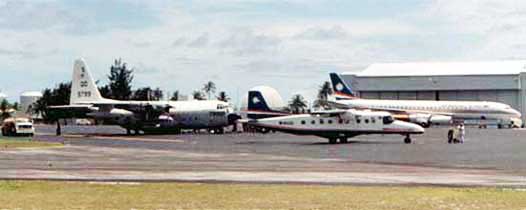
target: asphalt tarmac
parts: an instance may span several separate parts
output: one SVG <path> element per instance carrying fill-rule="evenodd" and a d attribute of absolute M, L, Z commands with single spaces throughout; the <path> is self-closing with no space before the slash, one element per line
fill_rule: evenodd
<path fill-rule="evenodd" d="M 0 178 L 9 179 L 114 180 L 153 181 L 195 181 L 264 182 L 293 183 L 298 182 L 339 184 L 343 183 L 360 184 L 443 185 L 468 186 L 526 186 L 526 143 L 521 136 L 526 130 L 514 129 L 489 129 L 467 128 L 465 144 L 448 144 L 446 137 L 447 128 L 428 128 L 425 134 L 412 136 L 413 144 L 403 144 L 403 135 L 381 135 L 361 136 L 351 139 L 351 143 L 331 145 L 325 139 L 307 136 L 296 136 L 278 133 L 270 134 L 237 133 L 220 135 L 198 134 L 125 136 L 122 129 L 114 127 L 65 127 L 63 137 L 52 136 L 54 126 L 44 126 L 37 129 L 35 140 L 65 142 L 65 148 L 21 150 L 5 150 L 0 153 Z"/>

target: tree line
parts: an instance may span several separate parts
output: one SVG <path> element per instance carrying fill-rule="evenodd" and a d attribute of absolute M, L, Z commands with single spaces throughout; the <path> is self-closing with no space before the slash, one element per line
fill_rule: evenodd
<path fill-rule="evenodd" d="M 0 121 L 2 121 L 7 118 L 11 117 L 11 113 L 12 111 L 16 111 L 19 109 L 19 105 L 18 102 L 11 103 L 6 99 L 2 99 L 0 102 Z"/>
<path fill-rule="evenodd" d="M 319 88 L 318 92 L 317 97 L 313 104 L 313 108 L 318 109 L 330 109 L 329 98 L 329 96 L 333 94 L 333 89 L 332 91 L 331 83 L 327 81 L 325 81 Z M 286 108 L 286 111 L 296 114 L 304 113 L 308 112 L 307 107 L 308 109 L 308 104 L 307 102 L 301 94 L 295 94 L 297 95 L 293 95 L 288 104 Z"/>
<path fill-rule="evenodd" d="M 108 83 L 103 85 L 99 85 L 99 91 L 103 97 L 112 99 L 123 100 L 157 101 L 165 98 L 164 92 L 160 88 L 140 87 L 136 89 L 132 89 L 133 76 L 134 70 L 129 68 L 127 64 L 120 59 L 115 59 L 109 70 L 109 74 L 107 75 Z M 53 88 L 46 88 L 43 92 L 43 97 L 39 99 L 36 103 L 32 105 L 33 114 L 40 115 L 46 121 L 52 121 L 55 117 L 51 116 L 48 107 L 50 106 L 69 105 L 71 82 L 61 82 Z M 191 95 L 194 100 L 209 100 L 214 98 L 218 100 L 227 102 L 231 99 L 224 90 L 215 95 L 217 88 L 214 82 L 209 81 L 204 84 L 202 88 L 193 91 Z M 326 81 L 319 88 L 317 98 L 314 103 L 313 108 L 322 109 L 329 109 L 328 96 L 333 93 L 330 82 Z M 308 104 L 302 95 L 296 93 L 290 100 L 286 109 L 292 113 L 303 113 L 307 112 Z M 6 101 L 0 102 L 0 109 L 1 117 L 8 117 L 9 112 L 3 111 L 19 106 L 16 104 L 10 104 Z M 176 101 L 181 99 L 180 91 L 176 90 L 169 96 L 169 100 Z M 95 83 L 99 84 L 100 80 Z"/>
<path fill-rule="evenodd" d="M 109 74 L 107 75 L 108 83 L 104 85 L 99 85 L 99 90 L 102 96 L 106 98 L 118 100 L 156 101 L 163 100 L 165 97 L 164 93 L 160 88 L 142 87 L 135 89 L 132 88 L 133 76 L 134 70 L 129 68 L 126 63 L 119 59 L 115 59 L 113 64 L 111 65 Z M 33 113 L 41 116 L 45 122 L 54 121 L 57 116 L 53 116 L 54 113 L 51 113 L 47 107 L 51 106 L 68 105 L 70 98 L 71 82 L 63 82 L 52 88 L 46 88 L 43 92 L 43 97 L 38 100 L 33 106 Z M 210 81 L 205 83 L 202 88 L 193 92 L 192 97 L 197 100 L 202 100 L 211 99 L 214 97 L 218 100 L 228 102 L 230 98 L 225 91 L 220 91 L 218 95 L 214 96 L 216 90 L 216 86 L 214 82 Z M 169 100 L 174 101 L 180 100 L 181 98 L 180 92 L 176 90 L 169 96 Z M 100 80 L 95 83 L 99 84 Z"/>

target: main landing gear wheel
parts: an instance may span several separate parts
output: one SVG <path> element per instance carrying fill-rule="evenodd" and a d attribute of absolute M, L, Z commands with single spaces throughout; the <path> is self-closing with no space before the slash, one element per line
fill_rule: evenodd
<path fill-rule="evenodd" d="M 341 137 L 340 139 L 340 143 L 348 143 L 348 139 L 344 137 Z"/>
<path fill-rule="evenodd" d="M 413 141 L 412 140 L 408 134 L 404 139 L 404 143 L 409 144 Z"/>
<path fill-rule="evenodd" d="M 329 144 L 336 144 L 337 143 L 337 139 L 335 138 L 329 138 Z"/>

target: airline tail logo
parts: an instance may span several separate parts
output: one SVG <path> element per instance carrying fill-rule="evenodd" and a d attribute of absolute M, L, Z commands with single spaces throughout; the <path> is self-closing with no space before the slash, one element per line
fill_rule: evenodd
<path fill-rule="evenodd" d="M 341 78 L 337 73 L 330 73 L 330 76 L 331 82 L 333 86 L 334 94 L 336 95 L 336 99 L 338 100 L 351 99 L 356 98 L 356 97 L 352 90 Z"/>
<path fill-rule="evenodd" d="M 280 116 L 289 115 L 289 114 L 284 112 L 273 110 L 269 107 L 266 101 L 261 92 L 257 91 L 249 91 L 248 96 L 248 110 L 247 117 L 251 119 L 260 119 L 264 118 Z"/>
<path fill-rule="evenodd" d="M 263 111 L 267 112 L 272 111 L 268 106 L 265 100 L 262 95 L 259 91 L 249 91 L 249 98 L 248 109 L 251 111 Z"/>
<path fill-rule="evenodd" d="M 259 98 L 256 96 L 255 95 L 252 99 L 252 104 L 257 104 L 261 102 Z"/>

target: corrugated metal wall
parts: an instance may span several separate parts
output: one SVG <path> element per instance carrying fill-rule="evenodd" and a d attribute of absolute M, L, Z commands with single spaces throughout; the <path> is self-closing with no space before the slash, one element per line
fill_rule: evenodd
<path fill-rule="evenodd" d="M 442 101 L 446 100 L 457 101 L 461 100 L 472 101 L 492 101 L 505 103 L 522 112 L 524 122 L 526 122 L 526 90 L 526 72 L 519 75 L 474 75 L 460 76 L 456 75 L 448 76 L 424 76 L 410 77 L 406 76 L 394 77 L 359 77 L 355 75 L 343 75 L 344 80 L 363 98 L 374 99 L 382 99 L 433 100 L 438 99 Z"/>

